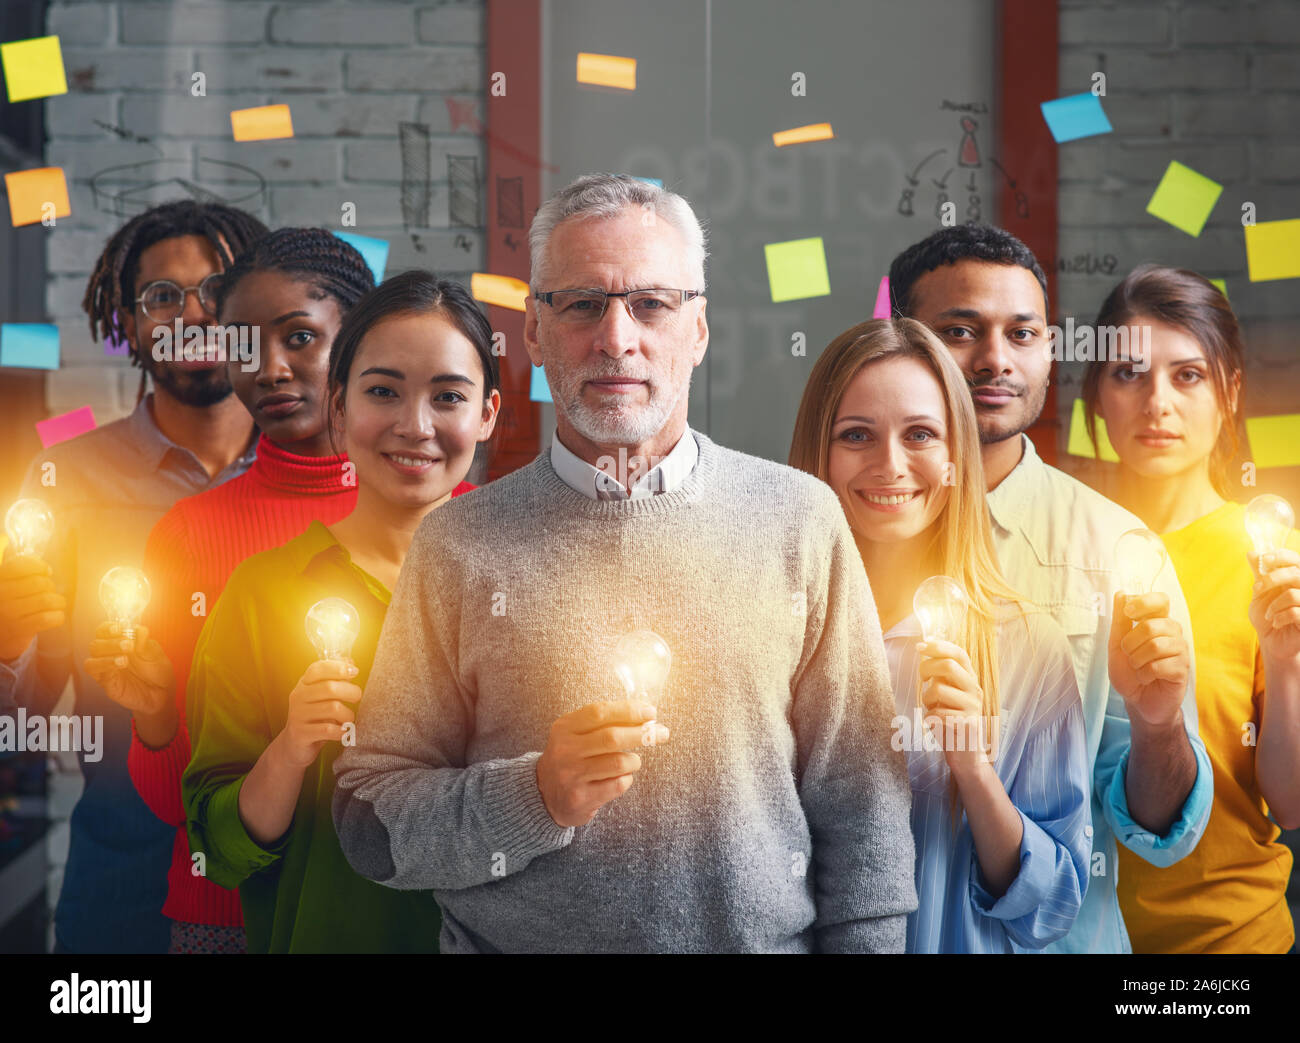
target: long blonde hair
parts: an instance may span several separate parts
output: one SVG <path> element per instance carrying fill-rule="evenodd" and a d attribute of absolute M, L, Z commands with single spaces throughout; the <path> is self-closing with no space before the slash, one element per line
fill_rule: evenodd
<path fill-rule="evenodd" d="M 914 358 L 928 366 L 940 386 L 946 405 L 949 454 L 955 470 L 951 493 L 934 526 L 934 535 L 925 552 L 936 559 L 940 571 L 961 583 L 970 600 L 964 645 L 983 693 L 983 713 L 991 720 L 999 715 L 997 639 L 998 602 L 1008 602 L 1024 613 L 1030 606 L 1004 579 L 997 562 L 987 505 L 977 422 L 965 379 L 939 339 L 920 321 L 905 318 L 872 320 L 858 324 L 836 337 L 822 353 L 811 373 L 798 410 L 788 464 L 828 482 L 831 430 L 847 389 L 864 366 L 890 358 Z"/>

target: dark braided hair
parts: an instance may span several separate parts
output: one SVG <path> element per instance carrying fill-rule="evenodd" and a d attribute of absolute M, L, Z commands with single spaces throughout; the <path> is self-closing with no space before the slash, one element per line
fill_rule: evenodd
<path fill-rule="evenodd" d="M 255 240 L 267 234 L 267 229 L 257 218 L 243 211 L 223 204 L 178 200 L 156 206 L 136 216 L 113 235 L 100 256 L 90 277 L 82 304 L 89 317 L 90 330 L 94 341 L 115 335 L 119 328 L 118 310 L 134 311 L 135 283 L 141 254 L 149 247 L 163 240 L 198 234 L 210 241 L 226 267 Z M 132 365 L 140 364 L 132 349 Z"/>
<path fill-rule="evenodd" d="M 237 283 L 252 272 L 275 271 L 301 276 L 322 292 L 338 301 L 341 313 L 346 313 L 364 295 L 375 287 L 373 273 L 358 250 L 325 228 L 289 227 L 270 232 L 240 253 L 223 275 L 216 296 L 219 315 Z"/>

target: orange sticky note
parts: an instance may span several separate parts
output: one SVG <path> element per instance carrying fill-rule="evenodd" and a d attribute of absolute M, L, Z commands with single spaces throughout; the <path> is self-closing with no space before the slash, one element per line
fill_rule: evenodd
<path fill-rule="evenodd" d="M 291 119 L 290 108 L 286 103 L 231 111 L 230 115 L 234 141 L 248 141 L 285 138 L 292 138 L 294 134 Z"/>
<path fill-rule="evenodd" d="M 12 225 L 16 227 L 38 223 L 47 217 L 55 218 L 71 216 L 70 202 L 66 180 L 63 169 L 59 167 L 46 167 L 14 172 L 5 174 L 5 183 L 9 201 Z"/>
<path fill-rule="evenodd" d="M 580 52 L 577 57 L 577 82 L 631 90 L 636 90 L 636 59 L 625 57 Z"/>
<path fill-rule="evenodd" d="M 47 36 L 0 44 L 0 63 L 3 67 L 9 102 L 17 102 L 67 93 L 67 84 L 58 36 Z"/>
<path fill-rule="evenodd" d="M 471 275 L 471 293 L 474 298 L 485 303 L 524 312 L 525 302 L 529 295 L 529 288 L 527 283 L 519 279 L 507 276 L 476 272 Z"/>
<path fill-rule="evenodd" d="M 830 123 L 820 123 L 773 133 L 774 144 L 779 147 L 796 144 L 831 139 L 835 137 Z"/>

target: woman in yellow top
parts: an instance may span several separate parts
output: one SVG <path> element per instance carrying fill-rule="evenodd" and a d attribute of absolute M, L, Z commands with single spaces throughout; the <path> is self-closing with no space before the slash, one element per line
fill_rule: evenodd
<path fill-rule="evenodd" d="M 416 529 L 429 512 L 473 487 L 464 482 L 477 446 L 490 437 L 501 402 L 488 322 L 463 287 L 413 270 L 391 278 L 356 304 L 342 325 L 331 349 L 327 402 L 335 428 L 356 471 L 357 503 L 351 515 L 327 528 L 319 522 L 281 547 L 253 555 L 237 567 L 203 628 L 190 673 L 186 706 L 194 753 L 181 782 L 191 849 L 204 855 L 204 872 L 220 886 L 239 889 L 250 952 L 437 952 L 441 916 L 430 893 L 394 891 L 357 875 L 343 855 L 332 821 L 333 762 L 350 736 L 392 590 Z M 358 611 L 360 630 L 349 663 L 318 657 L 303 625 L 309 608 L 327 597 L 341 597 Z"/>
<path fill-rule="evenodd" d="M 1100 416 L 1120 461 L 1117 499 L 1161 534 L 1187 598 L 1193 627 L 1200 729 L 1214 772 L 1214 802 L 1206 831 L 1192 853 L 1168 868 L 1156 868 L 1120 849 L 1118 880 L 1119 900 L 1135 952 L 1285 953 L 1294 943 L 1294 930 L 1285 895 L 1293 856 L 1278 840 L 1279 829 L 1300 826 L 1300 558 L 1295 541 L 1258 561 L 1244 526 L 1244 507 L 1232 499 L 1242 493 L 1230 476 L 1241 420 L 1244 345 L 1227 299 L 1207 279 L 1187 270 L 1145 265 L 1132 271 L 1108 296 L 1097 318 L 1097 328 L 1130 326 L 1128 359 L 1090 365 L 1083 382 L 1086 423 L 1093 434 Z M 1150 352 L 1133 350 L 1146 326 L 1150 327 Z"/>

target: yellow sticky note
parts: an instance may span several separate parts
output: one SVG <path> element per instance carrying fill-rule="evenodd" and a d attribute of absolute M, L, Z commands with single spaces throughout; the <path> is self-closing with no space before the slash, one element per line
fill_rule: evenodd
<path fill-rule="evenodd" d="M 1227 300 L 1228 296 L 1226 286 L 1226 281 L 1222 279 L 1210 279 L 1209 280 L 1222 294 Z"/>
<path fill-rule="evenodd" d="M 527 283 L 519 279 L 507 276 L 476 272 L 471 274 L 471 295 L 482 302 L 518 311 L 524 311 L 525 302 L 529 295 L 529 288 Z"/>
<path fill-rule="evenodd" d="M 1222 190 L 1222 185 L 1182 164 L 1172 160 L 1146 208 L 1147 212 L 1167 222 L 1194 237 L 1198 238 Z"/>
<path fill-rule="evenodd" d="M 773 133 L 773 142 L 777 147 L 823 140 L 834 139 L 834 133 L 830 123 L 820 123 Z"/>
<path fill-rule="evenodd" d="M 294 136 L 289 106 L 285 104 L 272 105 L 231 111 L 230 115 L 233 135 L 235 141 L 250 141 L 283 138 L 290 138 Z"/>
<path fill-rule="evenodd" d="M 46 217 L 56 218 L 71 216 L 70 202 L 67 185 L 63 169 L 59 167 L 47 167 L 5 174 L 5 185 L 8 196 L 12 223 L 14 227 L 39 223 Z"/>
<path fill-rule="evenodd" d="M 67 93 L 67 85 L 59 38 L 54 35 L 0 44 L 0 63 L 3 67 L 9 102 L 17 102 Z"/>
<path fill-rule="evenodd" d="M 1250 282 L 1300 277 L 1300 219 L 1292 219 L 1259 223 L 1244 228 Z"/>
<path fill-rule="evenodd" d="M 829 295 L 831 291 L 822 237 L 815 237 L 798 240 L 766 244 L 764 248 L 772 301 L 779 302 Z"/>
<path fill-rule="evenodd" d="M 1089 439 L 1085 425 L 1084 406 L 1082 399 L 1075 399 L 1073 404 L 1067 450 L 1068 454 L 1092 459 L 1096 458 L 1093 449 L 1093 442 Z M 1119 462 L 1119 457 L 1110 442 L 1104 420 L 1097 416 L 1096 427 L 1097 435 L 1100 446 L 1100 459 L 1110 462 Z"/>
<path fill-rule="evenodd" d="M 1253 462 L 1260 468 L 1300 466 L 1300 414 L 1247 418 L 1245 423 Z"/>
<path fill-rule="evenodd" d="M 636 59 L 626 57 L 580 52 L 577 57 L 577 82 L 582 83 L 631 90 L 636 90 Z"/>

